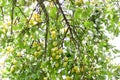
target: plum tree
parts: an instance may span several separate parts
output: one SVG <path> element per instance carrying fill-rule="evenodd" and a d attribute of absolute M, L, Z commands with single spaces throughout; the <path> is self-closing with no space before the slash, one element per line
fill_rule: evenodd
<path fill-rule="evenodd" d="M 88 0 L 61 0 L 63 1 L 57 0 L 2 0 L 0 3 L 0 7 L 1 11 L 0 16 L 0 49 L 1 57 L 6 57 L 1 67 L 1 74 L 3 78 L 8 78 L 11 80 L 106 80 L 106 79 L 110 80 L 114 77 L 119 80 L 119 69 L 116 64 L 111 63 L 114 54 L 120 52 L 108 42 L 112 38 L 105 33 L 107 33 L 113 36 L 118 36 L 120 31 L 120 20 L 118 4 L 120 3 L 110 0 L 106 1 L 98 0 L 94 1 Z"/>

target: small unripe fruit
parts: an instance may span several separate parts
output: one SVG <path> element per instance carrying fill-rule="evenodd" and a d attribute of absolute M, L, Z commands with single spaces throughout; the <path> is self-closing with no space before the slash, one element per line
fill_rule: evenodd
<path fill-rule="evenodd" d="M 10 51 L 11 47 L 9 46 L 5 49 L 8 51 Z"/>
<path fill-rule="evenodd" d="M 17 65 L 13 65 L 10 70 L 10 72 L 13 72 L 15 70 L 16 66 Z"/>
<path fill-rule="evenodd" d="M 66 80 L 71 80 L 73 79 L 69 76 L 66 76 Z"/>
<path fill-rule="evenodd" d="M 47 76 L 46 78 L 45 76 L 43 80 L 47 80 Z"/>
<path fill-rule="evenodd" d="M 7 24 L 9 27 L 11 25 L 11 21 L 8 21 Z"/>
<path fill-rule="evenodd" d="M 21 57 L 22 55 L 19 51 L 17 54 L 18 57 Z"/>
<path fill-rule="evenodd" d="M 56 36 L 56 31 L 51 31 L 51 38 L 54 39 L 55 39 L 57 35 Z"/>
<path fill-rule="evenodd" d="M 92 73 L 91 71 L 88 72 L 90 76 Z"/>
<path fill-rule="evenodd" d="M 60 56 L 58 55 L 57 54 L 55 58 L 56 60 L 60 59 Z"/>
<path fill-rule="evenodd" d="M 1 30 L 3 31 L 1 32 L 6 33 L 6 30 L 4 29 Z"/>
<path fill-rule="evenodd" d="M 36 50 L 40 51 L 41 50 L 40 46 L 36 48 L 38 49 Z"/>
<path fill-rule="evenodd" d="M 54 47 L 53 49 L 52 47 L 52 52 L 54 52 L 58 50 L 58 47 Z"/>
<path fill-rule="evenodd" d="M 33 47 L 35 47 L 39 44 L 37 42 L 33 42 Z"/>
<path fill-rule="evenodd" d="M 82 68 L 81 66 L 80 71 L 83 72 L 84 70 L 83 66 Z"/>
<path fill-rule="evenodd" d="M 10 54 L 10 52 L 8 51 L 6 51 L 6 54 Z"/>
<path fill-rule="evenodd" d="M 96 74 L 100 74 L 100 70 L 96 70 Z"/>
<path fill-rule="evenodd" d="M 59 63 L 56 63 L 55 66 L 56 68 L 59 67 Z"/>
<path fill-rule="evenodd" d="M 56 31 L 51 31 L 51 34 L 54 35 L 56 34 Z"/>
<path fill-rule="evenodd" d="M 73 73 L 75 71 L 73 67 L 71 71 Z"/>
<path fill-rule="evenodd" d="M 68 61 L 68 57 L 64 57 L 64 61 L 68 62 L 66 61 Z"/>
<path fill-rule="evenodd" d="M 39 18 L 34 19 L 38 22 L 42 22 L 42 20 L 43 19 Z"/>
<path fill-rule="evenodd" d="M 6 24 L 3 24 L 2 27 L 4 30 L 7 30 L 8 28 Z"/>
<path fill-rule="evenodd" d="M 74 72 L 79 73 L 81 71 L 78 69 Z"/>
<path fill-rule="evenodd" d="M 37 24 L 37 22 L 32 19 L 29 21 L 29 22 L 31 26 Z"/>
<path fill-rule="evenodd" d="M 36 56 L 38 56 L 38 52 L 34 52 L 34 56 L 38 57 Z"/>
<path fill-rule="evenodd" d="M 57 55 L 54 53 L 52 53 L 52 57 L 55 57 Z"/>
<path fill-rule="evenodd" d="M 77 0 L 75 3 L 76 5 L 81 6 L 83 4 L 83 0 Z"/>
<path fill-rule="evenodd" d="M 66 67 L 68 64 L 68 62 L 64 62 L 63 65 L 63 67 Z"/>
<path fill-rule="evenodd" d="M 14 60 L 11 62 L 15 65 L 18 63 L 16 62 L 18 61 Z"/>
<path fill-rule="evenodd" d="M 74 66 L 73 71 L 74 72 L 79 73 L 80 71 L 79 67 L 78 66 Z"/>
<path fill-rule="evenodd" d="M 6 69 L 1 69 L 0 72 L 0 74 L 4 73 L 2 74 L 6 73 Z"/>
<path fill-rule="evenodd" d="M 57 41 L 53 42 L 53 46 L 57 46 L 57 42 L 55 42 Z"/>
<path fill-rule="evenodd" d="M 13 52 L 14 50 L 13 46 L 12 48 L 11 46 L 10 52 Z"/>
<path fill-rule="evenodd" d="M 13 52 L 14 50 L 14 48 L 10 46 L 9 45 L 6 49 L 8 52 L 9 53 Z"/>
<path fill-rule="evenodd" d="M 78 68 L 78 66 L 74 66 L 74 67 L 75 72 Z"/>
<path fill-rule="evenodd" d="M 59 54 L 63 53 L 63 49 L 59 49 L 58 53 L 59 51 Z"/>

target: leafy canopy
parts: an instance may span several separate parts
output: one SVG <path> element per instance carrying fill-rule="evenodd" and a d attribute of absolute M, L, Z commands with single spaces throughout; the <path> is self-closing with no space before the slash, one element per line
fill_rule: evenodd
<path fill-rule="evenodd" d="M 120 22 L 119 9 L 117 4 L 115 4 L 119 2 L 114 2 L 109 0 L 105 1 L 93 0 L 86 1 L 80 0 L 24 0 L 0 0 L 0 7 L 1 11 L 0 16 L 0 48 L 1 56 L 6 58 L 1 68 L 1 71 L 3 79 L 9 78 L 11 80 L 65 80 L 63 79 L 70 80 L 104 80 L 108 78 L 108 80 L 112 79 L 114 76 L 116 79 L 120 77 L 116 77 L 118 73 L 114 70 L 118 70 L 111 62 L 111 55 L 118 52 L 113 46 L 109 44 L 109 40 L 111 37 L 107 35 L 110 34 L 114 36 L 118 36 L 120 30 L 119 25 L 120 27 Z"/>

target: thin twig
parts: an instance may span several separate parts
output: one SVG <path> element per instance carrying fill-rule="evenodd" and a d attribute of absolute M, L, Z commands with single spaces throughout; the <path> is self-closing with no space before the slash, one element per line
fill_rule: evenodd
<path fill-rule="evenodd" d="M 26 23 L 27 23 L 27 27 L 29 23 L 35 10 L 37 9 L 35 8 L 39 5 L 37 4 L 33 10 L 31 14 Z M 19 35 L 23 34 L 24 35 L 27 30 L 28 32 L 30 28 L 24 27 L 26 28 L 22 29 Z M 32 26 L 36 26 L 42 23 L 43 22 L 39 23 L 38 23 Z"/>
<path fill-rule="evenodd" d="M 26 16 L 20 7 L 21 6 L 15 6 L 18 7 L 18 8 L 24 17 L 27 18 Z"/>
<path fill-rule="evenodd" d="M 31 19 L 34 12 L 39 4 L 37 4 L 33 10 L 27 22 L 28 23 L 29 23 Z"/>
<path fill-rule="evenodd" d="M 30 50 L 32 48 L 33 44 L 35 41 L 33 40 L 30 46 Z"/>

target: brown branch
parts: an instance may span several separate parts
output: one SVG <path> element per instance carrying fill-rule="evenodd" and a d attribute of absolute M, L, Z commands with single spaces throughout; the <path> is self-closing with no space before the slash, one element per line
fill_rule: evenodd
<path fill-rule="evenodd" d="M 74 5 L 74 1 L 72 0 L 70 0 L 71 4 Z"/>
<path fill-rule="evenodd" d="M 12 29 L 13 25 L 14 13 L 14 8 L 15 10 L 17 0 L 12 0 L 12 4 L 11 15 L 11 36 L 13 34 L 13 30 Z"/>
<path fill-rule="evenodd" d="M 80 51 L 79 46 L 80 46 L 78 42 L 79 41 L 75 41 L 77 40 L 73 37 L 73 33 L 74 33 L 76 37 L 78 37 L 77 33 L 74 31 L 75 30 L 70 27 L 70 22 L 69 24 L 68 20 L 65 15 L 59 2 L 59 0 L 57 0 L 57 3 L 61 12 L 66 23 L 68 27 L 66 31 L 62 40 L 61 44 L 63 44 L 65 38 L 67 33 L 68 33 L 68 32 L 70 29 L 71 39 L 73 39 L 74 44 L 77 45 L 76 48 L 76 50 L 77 48 L 80 54 Z M 72 32 L 72 31 L 73 31 L 74 32 Z"/>
<path fill-rule="evenodd" d="M 4 13 L 3 8 L 4 7 L 0 6 L 2 14 L 3 20 L 4 23 Z"/>
<path fill-rule="evenodd" d="M 66 23 L 69 28 L 70 29 L 71 29 L 70 25 L 65 15 L 61 6 L 59 2 L 59 0 L 57 0 L 57 3 L 61 12 Z"/>
<path fill-rule="evenodd" d="M 16 0 L 14 0 L 12 1 L 12 5 L 11 16 L 11 35 L 13 32 L 12 28 L 13 26 L 13 21 L 14 15 L 14 11 L 16 4 Z"/>
<path fill-rule="evenodd" d="M 57 3 L 61 12 L 66 23 L 68 27 L 66 31 L 62 40 L 62 43 L 60 44 L 63 44 L 65 38 L 67 33 L 68 33 L 69 29 L 70 30 L 71 38 L 76 48 L 76 50 L 77 48 L 80 54 L 79 46 L 76 46 L 78 42 L 76 40 L 73 36 L 72 29 L 70 26 L 70 22 L 69 24 L 68 20 L 65 15 L 60 4 L 58 0 L 57 1 Z M 75 63 L 77 59 L 75 57 L 74 61 Z M 70 68 L 72 68 L 74 64 L 72 64 L 72 67 Z"/>
<path fill-rule="evenodd" d="M 68 27 L 66 31 L 62 40 L 61 44 L 63 44 L 65 38 L 67 33 L 68 33 L 69 29 L 71 33 L 71 28 L 69 23 L 65 15 L 61 6 L 59 2 L 59 0 L 57 0 L 57 3 L 61 12 L 66 23 Z"/>
<path fill-rule="evenodd" d="M 30 46 L 30 50 L 32 48 L 33 44 L 35 41 L 33 40 Z"/>
<path fill-rule="evenodd" d="M 46 22 L 46 28 L 45 41 L 45 52 L 44 56 L 46 59 L 47 48 L 48 38 L 49 26 L 49 16 L 48 11 L 47 11 L 45 6 L 43 2 L 45 1 L 43 0 L 37 0 L 37 1 L 42 9 L 44 13 Z"/>

